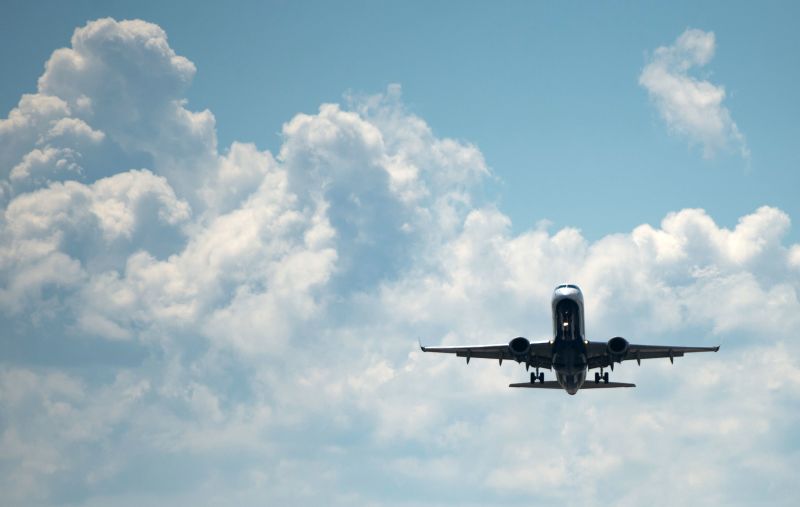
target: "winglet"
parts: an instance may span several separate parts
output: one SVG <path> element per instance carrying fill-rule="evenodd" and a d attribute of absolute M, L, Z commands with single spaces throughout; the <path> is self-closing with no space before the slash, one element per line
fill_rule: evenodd
<path fill-rule="evenodd" d="M 712 351 L 717 352 L 718 352 L 720 348 L 720 345 L 717 346 L 713 348 L 715 349 Z"/>
<path fill-rule="evenodd" d="M 421 340 L 418 336 L 418 341 L 420 349 L 424 352 L 426 351 L 426 347 L 423 346 L 421 342 Z"/>

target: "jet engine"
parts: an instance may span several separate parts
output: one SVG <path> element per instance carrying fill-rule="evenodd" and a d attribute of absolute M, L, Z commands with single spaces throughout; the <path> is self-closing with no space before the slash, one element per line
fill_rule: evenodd
<path fill-rule="evenodd" d="M 511 340 L 508 345 L 510 351 L 514 358 L 518 361 L 527 360 L 530 349 L 530 341 L 523 337 L 518 337 Z"/>
<path fill-rule="evenodd" d="M 618 362 L 622 360 L 627 352 L 629 347 L 629 342 L 625 338 L 621 337 L 615 337 L 610 339 L 607 343 L 607 351 L 612 360 Z"/>

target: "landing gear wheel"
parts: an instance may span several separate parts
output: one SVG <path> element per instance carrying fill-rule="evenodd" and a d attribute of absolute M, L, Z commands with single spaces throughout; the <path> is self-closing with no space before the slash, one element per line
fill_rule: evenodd
<path fill-rule="evenodd" d="M 530 383 L 533 384 L 535 383 L 537 378 L 536 373 L 533 373 L 533 371 L 530 375 Z"/>
<path fill-rule="evenodd" d="M 540 382 L 540 383 L 544 383 L 544 373 L 542 372 L 540 372 L 538 377 Z"/>
<path fill-rule="evenodd" d="M 599 372 L 595 372 L 594 377 L 594 381 L 597 385 L 600 381 L 600 376 Z"/>
<path fill-rule="evenodd" d="M 608 372 L 605 372 L 603 376 L 603 380 L 606 385 L 609 381 L 609 376 Z"/>

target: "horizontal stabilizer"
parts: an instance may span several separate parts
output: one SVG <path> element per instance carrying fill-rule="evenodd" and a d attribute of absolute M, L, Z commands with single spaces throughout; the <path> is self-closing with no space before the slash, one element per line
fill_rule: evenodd
<path fill-rule="evenodd" d="M 584 383 L 580 389 L 598 389 L 611 388 L 634 387 L 637 385 L 630 383 L 613 382 L 605 383 L 595 383 L 590 381 Z M 562 389 L 562 386 L 556 381 L 544 381 L 546 382 L 526 383 L 518 383 L 510 384 L 509 387 L 535 388 L 546 389 Z"/>
<path fill-rule="evenodd" d="M 561 385 L 556 381 L 547 381 L 543 382 L 529 383 L 531 382 L 523 383 L 514 383 L 509 385 L 509 387 L 522 387 L 531 388 L 554 389 L 563 389 Z"/>
<path fill-rule="evenodd" d="M 582 385 L 581 390 L 586 389 L 600 389 L 607 388 L 630 387 L 636 387 L 636 385 L 632 383 L 613 382 L 603 383 L 605 382 L 596 383 L 592 381 L 588 381 Z"/>

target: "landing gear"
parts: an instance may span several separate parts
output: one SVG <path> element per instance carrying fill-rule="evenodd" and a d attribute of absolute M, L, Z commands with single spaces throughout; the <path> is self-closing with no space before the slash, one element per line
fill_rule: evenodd
<path fill-rule="evenodd" d="M 601 367 L 601 372 L 595 372 L 595 384 L 600 383 L 601 379 L 606 385 L 609 381 L 609 376 L 608 372 L 603 373 Z"/>
<path fill-rule="evenodd" d="M 531 384 L 536 383 L 537 380 L 542 383 L 544 382 L 544 373 L 542 372 L 538 372 L 534 373 L 531 373 L 530 380 Z"/>

